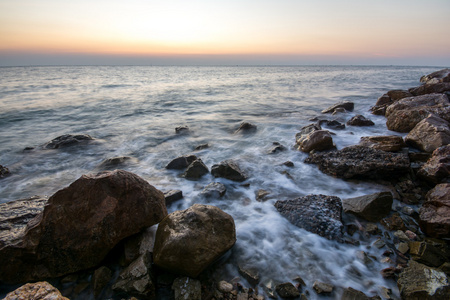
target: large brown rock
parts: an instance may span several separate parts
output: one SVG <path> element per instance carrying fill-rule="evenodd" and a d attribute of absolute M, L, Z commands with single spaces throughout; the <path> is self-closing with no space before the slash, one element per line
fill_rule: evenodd
<path fill-rule="evenodd" d="M 434 115 L 430 114 L 427 118 L 419 122 L 405 138 L 405 142 L 410 145 L 425 152 L 432 152 L 436 149 L 440 147 L 445 145 L 450 144 L 450 123 L 445 120 L 438 117 Z"/>
<path fill-rule="evenodd" d="M 400 151 L 403 147 L 407 147 L 402 137 L 398 136 L 367 136 L 365 137 L 361 137 L 360 141 L 360 145 L 372 148 L 379 150 L 390 152 L 396 152 Z"/>
<path fill-rule="evenodd" d="M 71 135 L 73 134 L 67 134 L 58 137 L 50 141 L 43 145 L 44 150 L 45 149 L 57 149 L 71 147 L 77 145 L 87 144 L 88 143 L 94 140 L 94 138 L 89 135 L 85 134 Z"/>
<path fill-rule="evenodd" d="M 438 82 L 444 82 L 444 78 L 448 78 L 450 75 L 450 70 L 449 68 L 445 68 L 445 69 L 440 70 L 427 75 L 425 75 L 420 78 L 420 82 L 425 83 L 425 84 L 431 81 L 432 80 L 436 82 L 437 81 L 432 79 L 437 79 Z"/>
<path fill-rule="evenodd" d="M 322 113 L 331 113 L 335 112 L 336 109 L 344 109 L 344 111 L 353 111 L 354 107 L 354 103 L 349 101 L 344 101 L 333 105 L 330 107 L 322 111 Z"/>
<path fill-rule="evenodd" d="M 411 94 L 416 96 L 421 95 L 436 93 L 443 93 L 447 91 L 450 91 L 450 82 L 441 82 L 437 83 L 431 84 L 426 84 L 421 86 L 409 89 L 409 91 Z"/>
<path fill-rule="evenodd" d="M 402 99 L 405 98 L 413 96 L 409 91 L 403 90 L 391 90 L 387 92 L 387 94 L 392 101 L 394 102 Z"/>
<path fill-rule="evenodd" d="M 357 145 L 344 148 L 338 151 L 323 152 L 310 154 L 305 163 L 317 164 L 320 170 L 325 173 L 336 177 L 348 179 L 352 178 L 371 179 L 377 179 L 396 178 L 408 172 L 410 164 L 408 155 L 404 153 L 394 153 L 382 151 L 367 147 Z"/>
<path fill-rule="evenodd" d="M 438 185 L 427 193 L 427 200 L 420 209 L 419 214 L 420 219 L 419 223 L 423 231 L 430 236 L 440 238 L 446 238 L 450 237 L 450 183 L 444 183 Z"/>
<path fill-rule="evenodd" d="M 22 235 L 13 241 L 2 245 L 0 249 L 0 264 L 2 268 L 0 275 L 0 280 L 11 282 L 20 282 L 55 277 L 93 267 L 99 264 L 116 244 L 125 238 L 159 222 L 167 215 L 163 193 L 135 174 L 121 170 L 103 172 L 96 175 L 84 175 L 67 187 L 57 192 L 50 197 L 42 213 L 38 215 L 28 223 Z"/>
<path fill-rule="evenodd" d="M 195 204 L 191 207 L 182 211 L 176 211 L 170 214 L 159 224 L 156 234 L 154 250 L 153 254 L 154 262 L 158 266 L 173 272 L 195 278 L 212 263 L 232 247 L 236 241 L 236 234 L 234 221 L 232 217 L 215 206 Z"/>
<path fill-rule="evenodd" d="M 431 183 L 436 184 L 443 182 L 450 182 L 450 145 L 446 145 L 441 147 L 434 150 L 431 157 L 419 170 L 417 174 L 419 177 Z"/>
<path fill-rule="evenodd" d="M 350 126 L 374 126 L 375 124 L 374 122 L 369 119 L 368 119 L 362 115 L 357 115 L 353 117 L 346 123 L 346 124 Z"/>
<path fill-rule="evenodd" d="M 61 295 L 60 291 L 47 282 L 43 281 L 44 282 L 29 283 L 22 286 L 12 292 L 8 293 L 3 300 L 69 300 L 69 299 Z"/>
<path fill-rule="evenodd" d="M 341 202 L 345 213 L 351 213 L 372 222 L 376 222 L 387 216 L 390 213 L 393 201 L 393 195 L 389 192 L 382 192 L 378 193 L 351 198 L 345 199 Z"/>
<path fill-rule="evenodd" d="M 296 136 L 297 148 L 302 151 L 308 153 L 313 150 L 321 151 L 331 149 L 335 147 L 330 133 L 326 130 L 315 130 L 310 133 L 305 135 Z"/>

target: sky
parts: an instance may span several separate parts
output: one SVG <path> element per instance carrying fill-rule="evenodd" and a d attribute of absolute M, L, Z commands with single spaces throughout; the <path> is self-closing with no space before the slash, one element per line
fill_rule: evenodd
<path fill-rule="evenodd" d="M 253 0 L 125 0 L 0 0 L 0 66 L 27 65 L 233 65 L 308 65 L 327 64 L 443 66 L 450 66 L 450 0 Z"/>

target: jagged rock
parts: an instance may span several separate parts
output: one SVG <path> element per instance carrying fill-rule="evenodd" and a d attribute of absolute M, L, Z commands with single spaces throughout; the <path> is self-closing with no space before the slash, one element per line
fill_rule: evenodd
<path fill-rule="evenodd" d="M 308 134 L 304 135 L 296 135 L 296 142 L 298 150 L 308 153 L 313 150 L 321 151 L 331 149 L 335 147 L 330 133 L 326 130 L 315 130 Z"/>
<path fill-rule="evenodd" d="M 343 293 L 340 300 L 380 300 L 382 299 L 378 296 L 369 297 L 362 292 L 357 290 L 350 287 L 348 288 L 346 288 Z"/>
<path fill-rule="evenodd" d="M 172 160 L 165 168 L 168 169 L 183 169 L 187 168 L 190 164 L 196 160 L 197 160 L 197 156 L 193 155 L 186 155 L 188 156 L 184 156 L 178 157 Z"/>
<path fill-rule="evenodd" d="M 167 215 L 163 194 L 137 175 L 121 170 L 102 172 L 96 175 L 84 175 L 67 187 L 57 192 L 50 197 L 43 211 L 28 223 L 25 230 L 14 241 L 3 244 L 0 250 L 0 264 L 2 268 L 0 280 L 11 282 L 21 282 L 56 277 L 96 266 L 116 244 L 125 238 L 134 234 L 145 228 L 157 223 Z"/>
<path fill-rule="evenodd" d="M 450 82 L 436 82 L 438 83 L 427 84 L 417 87 L 409 89 L 409 91 L 412 95 L 416 96 L 435 93 L 443 93 L 447 91 L 450 91 Z"/>
<path fill-rule="evenodd" d="M 257 128 L 257 126 L 247 122 L 242 122 L 239 127 L 235 132 L 235 134 L 240 133 L 252 133 L 256 132 Z"/>
<path fill-rule="evenodd" d="M 92 136 L 86 134 L 82 134 L 76 135 L 67 134 L 58 137 L 43 145 L 43 149 L 57 149 L 69 147 L 77 145 L 86 144 L 95 139 L 91 137 Z"/>
<path fill-rule="evenodd" d="M 130 162 L 136 161 L 136 159 L 134 159 L 131 157 L 126 156 L 123 156 L 119 157 L 115 157 L 104 160 L 98 167 L 100 169 L 104 169 L 104 170 L 116 168 L 119 166 L 123 165 Z"/>
<path fill-rule="evenodd" d="M 62 300 L 69 300 L 69 299 L 61 295 L 60 291 L 47 282 L 43 281 L 44 282 L 28 283 L 9 293 L 6 296 L 3 300 Z"/>
<path fill-rule="evenodd" d="M 214 182 L 209 184 L 202 190 L 201 195 L 207 198 L 217 198 L 222 197 L 225 195 L 226 191 L 226 187 L 222 183 L 216 182 Z"/>
<path fill-rule="evenodd" d="M 181 277 L 174 280 L 172 287 L 174 291 L 175 300 L 201 300 L 201 281 L 187 277 Z"/>
<path fill-rule="evenodd" d="M 178 134 L 189 134 L 190 132 L 190 130 L 188 126 L 179 126 L 175 128 L 175 133 Z"/>
<path fill-rule="evenodd" d="M 378 179 L 395 178 L 407 173 L 409 169 L 410 162 L 407 154 L 401 153 L 392 153 L 357 145 L 344 148 L 342 150 L 317 153 L 310 154 L 305 163 L 317 164 L 320 170 L 326 174 L 345 179 L 354 178 Z"/>
<path fill-rule="evenodd" d="M 403 230 L 403 232 L 406 228 L 406 227 L 402 218 L 401 218 L 399 213 L 395 213 L 390 216 L 386 218 L 382 219 L 380 223 L 387 229 L 391 231 L 398 230 Z"/>
<path fill-rule="evenodd" d="M 345 124 L 343 124 L 336 120 L 320 120 L 319 123 L 320 126 L 324 124 L 327 127 L 338 130 L 342 130 L 345 129 Z"/>
<path fill-rule="evenodd" d="M 206 149 L 207 149 L 211 146 L 207 143 L 206 144 L 202 144 L 197 146 L 197 147 L 194 148 L 194 151 L 198 151 Z"/>
<path fill-rule="evenodd" d="M 402 299 L 406 300 L 427 299 L 432 300 L 446 300 L 450 298 L 450 285 L 449 280 L 445 273 L 429 267 L 411 260 L 408 267 L 403 270 L 398 279 L 397 283 Z"/>
<path fill-rule="evenodd" d="M 448 238 L 450 235 L 450 183 L 444 183 L 438 185 L 427 193 L 427 201 L 422 206 L 419 211 L 419 223 L 423 231 L 429 236 L 441 238 Z"/>
<path fill-rule="evenodd" d="M 164 192 L 165 202 L 166 200 L 166 206 L 171 204 L 174 202 L 183 198 L 183 195 L 181 190 L 170 190 L 166 192 Z"/>
<path fill-rule="evenodd" d="M 8 168 L 1 165 L 0 166 L 0 179 L 5 177 L 11 174 L 10 173 L 10 172 Z"/>
<path fill-rule="evenodd" d="M 329 294 L 333 292 L 334 286 L 333 285 L 317 281 L 315 281 L 313 285 L 313 287 L 314 291 L 318 294 Z"/>
<path fill-rule="evenodd" d="M 268 200 L 268 196 L 272 193 L 266 190 L 260 189 L 256 191 L 255 198 L 258 202 L 264 202 Z"/>
<path fill-rule="evenodd" d="M 240 266 L 238 270 L 240 275 L 246 279 L 249 284 L 253 286 L 257 286 L 260 280 L 260 276 L 257 270 L 252 268 L 244 268 Z"/>
<path fill-rule="evenodd" d="M 450 145 L 446 145 L 441 147 L 434 150 L 430 159 L 421 167 L 417 173 L 418 177 L 419 177 L 429 182 L 436 184 L 444 182 L 450 182 Z"/>
<path fill-rule="evenodd" d="M 365 137 L 361 137 L 359 144 L 363 146 L 372 148 L 388 152 L 399 152 L 402 148 L 407 147 L 402 137 L 398 136 L 367 136 Z"/>
<path fill-rule="evenodd" d="M 301 128 L 299 133 L 296 134 L 296 139 L 301 136 L 303 135 L 307 135 L 317 130 L 322 130 L 321 126 L 320 125 L 316 123 L 317 124 L 312 123 L 314 124 L 310 124 Z"/>
<path fill-rule="evenodd" d="M 438 117 L 434 115 L 430 114 L 428 117 L 419 122 L 405 138 L 406 143 L 420 150 L 427 152 L 432 152 L 436 149 L 442 146 L 450 144 L 450 123 L 445 120 Z"/>
<path fill-rule="evenodd" d="M 187 179 L 196 180 L 200 178 L 204 175 L 209 173 L 209 169 L 207 167 L 202 161 L 201 159 L 197 159 L 191 163 L 187 168 L 184 174 L 182 175 Z"/>
<path fill-rule="evenodd" d="M 450 76 L 450 69 L 448 68 L 446 68 L 432 73 L 427 75 L 425 75 L 420 78 L 420 82 L 427 84 L 428 82 L 434 79 L 438 79 L 439 82 L 443 82 L 443 79 Z"/>
<path fill-rule="evenodd" d="M 122 266 L 128 266 L 140 256 L 150 254 L 153 250 L 156 230 L 156 226 L 146 228 L 137 234 L 127 238 L 123 242 L 123 255 L 120 261 Z"/>
<path fill-rule="evenodd" d="M 235 181 L 241 182 L 246 180 L 247 179 L 247 175 L 243 172 L 235 162 L 230 160 L 226 160 L 228 161 L 223 161 L 218 164 L 213 165 L 211 169 L 211 173 L 215 178 L 220 177 Z"/>
<path fill-rule="evenodd" d="M 420 242 L 410 242 L 409 245 L 410 250 L 410 254 L 413 260 L 431 267 L 438 267 L 447 261 L 446 254 L 441 251 L 438 247 L 436 247 L 429 243 L 425 242 Z"/>
<path fill-rule="evenodd" d="M 341 108 L 345 110 L 346 111 L 353 111 L 354 107 L 354 103 L 349 101 L 342 101 L 344 102 L 340 102 L 322 111 L 322 113 L 332 113 L 336 111 L 334 110 Z"/>
<path fill-rule="evenodd" d="M 293 224 L 296 226 L 331 240 L 342 241 L 343 233 L 343 228 L 341 212 L 342 212 L 342 206 L 340 198 L 334 196 L 316 195 L 310 195 L 291 200 L 277 201 L 275 204 L 276 209 Z"/>
<path fill-rule="evenodd" d="M 268 153 L 270 154 L 274 154 L 279 152 L 286 151 L 287 149 L 286 147 L 277 142 L 273 142 L 272 148 L 270 149 L 269 149 Z"/>
<path fill-rule="evenodd" d="M 350 126 L 374 126 L 375 124 L 374 122 L 369 119 L 368 119 L 362 115 L 357 115 L 353 117 L 346 123 L 346 124 Z"/>
<path fill-rule="evenodd" d="M 389 95 L 388 94 L 384 94 L 378 98 L 376 104 L 375 102 L 375 106 L 389 105 L 393 103 L 393 101 Z"/>
<path fill-rule="evenodd" d="M 372 222 L 376 222 L 380 220 L 384 217 L 388 215 L 391 209 L 393 201 L 393 197 L 391 192 L 382 192 L 378 193 L 352 198 L 345 199 L 341 202 L 345 213 L 351 213 Z"/>
<path fill-rule="evenodd" d="M 232 217 L 215 206 L 195 204 L 191 207 L 182 211 L 176 211 L 170 214 L 159 224 L 155 239 L 154 254 L 154 261 L 156 265 L 173 272 L 195 278 L 207 267 L 232 247 L 236 241 L 236 235 L 234 221 Z"/>
<path fill-rule="evenodd" d="M 408 91 L 404 90 L 391 90 L 386 93 L 393 102 L 400 100 L 404 98 L 410 97 L 414 96 Z"/>
<path fill-rule="evenodd" d="M 296 298 L 300 296 L 300 294 L 298 290 L 292 283 L 288 282 L 284 283 L 282 283 L 277 285 L 275 289 L 279 296 L 283 298 Z"/>
<path fill-rule="evenodd" d="M 217 286 L 218 290 L 223 293 L 229 293 L 233 290 L 233 286 L 232 284 L 225 281 L 220 281 Z"/>
<path fill-rule="evenodd" d="M 282 164 L 283 165 L 287 167 L 291 167 L 290 168 L 294 167 L 294 163 L 291 161 L 287 161 Z"/>
<path fill-rule="evenodd" d="M 99 267 L 101 268 L 96 269 L 92 278 L 94 296 L 97 297 L 99 296 L 101 292 L 111 279 L 112 277 L 112 271 L 108 268 L 104 266 Z"/>

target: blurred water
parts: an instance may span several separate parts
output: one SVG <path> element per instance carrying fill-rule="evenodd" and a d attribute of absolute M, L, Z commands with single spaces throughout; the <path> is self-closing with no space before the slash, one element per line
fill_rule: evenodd
<path fill-rule="evenodd" d="M 277 213 L 273 205 L 275 201 L 313 194 L 324 194 L 347 198 L 381 191 L 382 187 L 371 184 L 346 182 L 322 174 L 315 166 L 302 163 L 307 155 L 293 149 L 295 134 L 323 109 L 339 101 L 347 100 L 355 102 L 355 112 L 341 115 L 342 123 L 356 114 L 363 114 L 375 122 L 377 126 L 365 128 L 348 127 L 332 136 L 338 148 L 359 143 L 360 136 L 393 134 L 386 129 L 384 117 L 372 116 L 368 111 L 380 95 L 391 89 L 404 89 L 418 85 L 420 76 L 433 72 L 437 68 L 421 67 L 374 67 L 310 66 L 304 67 L 26 67 L 0 68 L 0 164 L 8 167 L 12 175 L 0 181 L 0 203 L 35 195 L 51 195 L 84 174 L 98 171 L 99 164 L 105 159 L 117 156 L 131 156 L 138 160 L 123 168 L 139 175 L 161 190 L 182 189 L 185 198 L 169 207 L 169 211 L 186 208 L 195 203 L 205 203 L 218 206 L 233 216 L 236 223 L 238 240 L 230 261 L 258 268 L 263 280 L 290 281 L 300 275 L 310 287 L 315 280 L 330 282 L 339 287 L 351 287 L 374 294 L 381 285 L 397 290 L 393 282 L 386 282 L 379 274 L 380 270 L 388 266 L 377 262 L 368 267 L 355 260 L 355 251 L 363 250 L 379 256 L 376 249 L 367 249 L 370 239 L 357 246 L 337 244 L 295 227 Z M 235 159 L 250 176 L 246 186 L 207 175 L 197 181 L 184 180 L 178 171 L 165 170 L 165 165 L 175 157 L 193 153 L 196 146 L 207 142 L 211 148 L 195 152 L 208 167 L 225 159 Z M 69 133 L 86 133 L 97 139 L 98 143 L 66 150 L 39 150 L 24 152 L 24 147 L 36 147 L 58 136 Z M 214 181 L 223 183 L 228 189 L 226 195 L 219 199 L 204 199 L 199 195 L 203 187 Z M 257 125 L 257 132 L 251 135 L 233 134 L 243 120 Z M 271 191 L 271 199 L 263 203 L 255 201 L 255 192 L 260 189 Z M 267 154 L 274 141 L 288 147 L 287 151 L 272 155 Z M 173 129 L 182 125 L 190 126 L 191 134 L 178 136 Z M 237 275 L 237 269 L 231 263 L 225 276 Z M 296 165 L 291 169 L 280 165 L 289 159 Z M 312 291 L 309 299 L 320 299 Z"/>

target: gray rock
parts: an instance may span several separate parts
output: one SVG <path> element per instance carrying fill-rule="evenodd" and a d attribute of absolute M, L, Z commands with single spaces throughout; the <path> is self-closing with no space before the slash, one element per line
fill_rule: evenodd
<path fill-rule="evenodd" d="M 350 126 L 374 126 L 375 124 L 374 122 L 369 119 L 368 119 L 362 115 L 357 115 L 353 117 L 346 123 L 346 124 Z"/>
<path fill-rule="evenodd" d="M 184 174 L 183 175 L 186 179 L 195 180 L 199 179 L 200 178 L 204 175 L 209 173 L 209 169 L 207 167 L 202 161 L 201 159 L 197 159 L 191 163 L 187 168 Z"/>
<path fill-rule="evenodd" d="M 181 277 L 174 280 L 172 287 L 173 291 L 174 289 L 175 300 L 201 300 L 201 281 L 187 277 Z"/>
<path fill-rule="evenodd" d="M 211 169 L 211 173 L 215 178 L 220 177 L 235 181 L 241 182 L 246 180 L 247 179 L 247 175 L 243 172 L 237 164 L 236 162 L 229 160 L 225 161 L 223 161 L 218 164 L 213 165 Z"/>
<path fill-rule="evenodd" d="M 226 191 L 226 187 L 222 183 L 216 182 L 214 182 L 209 184 L 202 190 L 201 194 L 203 197 L 210 198 L 217 198 L 222 197 L 225 195 Z"/>
<path fill-rule="evenodd" d="M 405 138 L 406 143 L 422 151 L 428 152 L 432 152 L 439 147 L 444 146 L 450 144 L 450 123 L 445 120 L 438 117 L 434 115 L 430 114 L 429 116 L 418 123 Z"/>
<path fill-rule="evenodd" d="M 391 192 L 382 192 L 378 193 L 352 198 L 345 199 L 341 202 L 345 213 L 351 213 L 372 222 L 376 222 L 387 216 L 391 210 L 393 199 Z"/>
<path fill-rule="evenodd" d="M 298 290 L 292 283 L 288 282 L 284 283 L 282 283 L 277 285 L 276 287 L 276 291 L 280 297 L 285 298 L 296 298 L 300 296 L 300 294 Z"/>
<path fill-rule="evenodd" d="M 421 167 L 417 173 L 418 177 L 427 181 L 431 183 L 437 184 L 439 183 L 450 182 L 450 145 L 446 145 L 441 147 L 434 150 L 430 159 Z"/>
<path fill-rule="evenodd" d="M 223 293 L 229 293 L 233 290 L 233 286 L 232 284 L 225 281 L 220 281 L 217 286 L 218 290 Z"/>
<path fill-rule="evenodd" d="M 340 102 L 322 111 L 322 113 L 332 113 L 336 111 L 334 110 L 341 108 L 346 110 L 344 111 L 353 111 L 354 107 L 354 103 L 349 101 L 342 101 L 344 102 Z"/>
<path fill-rule="evenodd" d="M 449 91 L 450 91 L 450 82 L 442 82 L 434 81 L 434 83 L 428 84 L 423 85 L 418 87 L 409 89 L 409 91 L 412 95 L 416 96 L 435 93 L 443 93 Z"/>
<path fill-rule="evenodd" d="M 420 78 L 420 82 L 427 84 L 430 81 L 434 79 L 438 79 L 440 81 L 438 82 L 443 82 L 443 79 L 450 76 L 450 70 L 449 68 L 445 68 L 445 69 L 440 70 L 427 75 L 425 75 Z"/>
<path fill-rule="evenodd" d="M 67 134 L 58 137 L 43 145 L 43 149 L 57 149 L 71 147 L 77 145 L 81 145 L 86 144 L 94 140 L 91 136 L 86 134 L 82 134 L 76 135 Z"/>
<path fill-rule="evenodd" d="M 286 147 L 277 142 L 273 142 L 273 144 L 271 148 L 269 149 L 268 153 L 271 154 L 275 154 L 279 152 L 286 151 L 287 149 Z"/>
<path fill-rule="evenodd" d="M 187 168 L 190 164 L 196 160 L 197 160 L 197 156 L 193 155 L 187 155 L 185 156 L 178 157 L 169 162 L 169 164 L 164 168 L 169 169 L 183 169 Z"/>
<path fill-rule="evenodd" d="M 238 270 L 240 275 L 247 280 L 248 283 L 253 286 L 257 286 L 260 280 L 260 276 L 258 271 L 256 269 L 252 268 L 247 268 L 239 266 L 239 268 Z"/>
<path fill-rule="evenodd" d="M 345 289 L 341 297 L 341 300 L 381 300 L 381 297 L 377 296 L 370 297 L 366 295 L 362 292 L 357 290 L 350 287 L 346 289 Z"/>
<path fill-rule="evenodd" d="M 327 127 L 337 130 L 341 130 L 345 129 L 345 124 L 343 124 L 336 120 L 321 120 L 320 122 L 319 120 L 319 125 L 325 125 Z"/>
<path fill-rule="evenodd" d="M 334 288 L 334 286 L 330 284 L 321 282 L 319 281 L 315 281 L 313 285 L 313 287 L 314 291 L 318 294 L 329 294 L 333 292 Z"/>
<path fill-rule="evenodd" d="M 207 143 L 206 144 L 202 144 L 197 146 L 197 147 L 194 148 L 194 151 L 198 151 L 206 149 L 207 149 L 211 146 Z"/>
<path fill-rule="evenodd" d="M 178 134 L 189 134 L 190 132 L 190 130 L 188 126 L 179 126 L 175 128 L 175 133 Z"/>
<path fill-rule="evenodd" d="M 247 122 L 242 122 L 239 127 L 235 132 L 235 134 L 240 133 L 252 133 L 256 132 L 257 128 L 257 126 Z"/>
<path fill-rule="evenodd" d="M 136 162 L 137 160 L 127 156 L 123 156 L 119 157 L 115 157 L 104 160 L 98 167 L 100 169 L 106 170 L 110 169 L 113 169 L 131 162 Z"/>
<path fill-rule="evenodd" d="M 439 184 L 427 193 L 427 201 L 422 206 L 419 211 L 419 223 L 421 228 L 427 235 L 438 238 L 448 238 L 450 235 L 450 183 L 442 183 L 444 184 Z"/>
<path fill-rule="evenodd" d="M 176 201 L 181 200 L 183 197 L 182 191 L 180 190 L 168 190 L 170 191 L 164 192 L 165 202 L 166 200 L 166 206 L 171 204 Z"/>
<path fill-rule="evenodd" d="M 0 179 L 5 177 L 11 174 L 10 173 L 10 172 L 8 168 L 1 165 L 0 166 Z"/>

